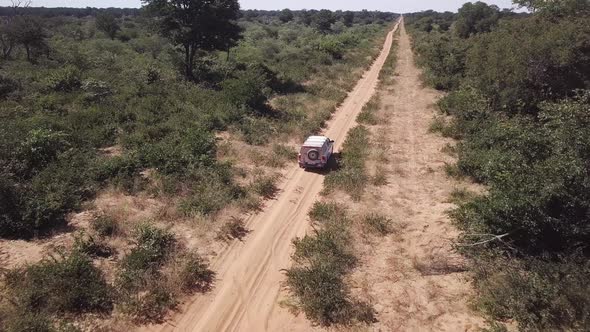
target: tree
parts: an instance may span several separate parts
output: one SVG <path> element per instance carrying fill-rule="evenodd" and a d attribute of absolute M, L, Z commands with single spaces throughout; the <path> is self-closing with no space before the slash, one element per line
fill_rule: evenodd
<path fill-rule="evenodd" d="M 316 26 L 319 31 L 325 33 L 329 31 L 330 31 L 331 25 L 335 22 L 335 18 L 333 14 L 330 10 L 322 9 L 315 16 L 315 20 L 314 18 L 315 24 Z"/>
<path fill-rule="evenodd" d="M 294 16 L 292 11 L 289 9 L 284 9 L 280 12 L 279 16 L 279 20 L 280 18 L 281 22 L 286 23 L 292 20 Z"/>
<path fill-rule="evenodd" d="M 550 16 L 558 16 L 577 15 L 587 13 L 590 11 L 590 3 L 586 0 L 560 0 L 556 1 L 536 0 L 513 0 L 513 3 L 521 7 L 527 7 L 530 11 Z"/>
<path fill-rule="evenodd" d="M 161 32 L 182 50 L 184 54 L 184 71 L 187 79 L 193 79 L 193 70 L 196 56 L 199 51 L 230 50 L 241 36 L 241 30 L 236 22 L 240 14 L 240 8 L 237 0 L 143 0 L 148 10 L 159 17 L 159 24 Z"/>
<path fill-rule="evenodd" d="M 48 47 L 45 40 L 47 36 L 44 31 L 40 18 L 32 16 L 18 16 L 13 19 L 12 24 L 14 24 L 14 30 L 12 30 L 14 41 L 19 44 L 23 45 L 26 51 L 27 59 L 30 62 L 34 62 L 38 54 L 43 51 L 47 51 Z"/>
<path fill-rule="evenodd" d="M 313 20 L 313 16 L 311 11 L 303 10 L 301 12 L 301 21 L 304 25 L 309 26 L 310 26 Z"/>
<path fill-rule="evenodd" d="M 106 12 L 100 12 L 96 17 L 96 28 L 102 31 L 113 41 L 117 33 L 121 29 L 115 17 L 112 13 Z"/>
<path fill-rule="evenodd" d="M 350 11 L 345 11 L 343 17 L 343 22 L 347 27 L 351 27 L 353 25 L 354 21 L 354 16 L 355 16 L 354 12 Z"/>
<path fill-rule="evenodd" d="M 485 32 L 489 32 L 497 23 L 499 19 L 499 8 L 493 5 L 489 6 L 485 3 L 479 1 L 475 3 L 466 3 L 459 9 L 456 24 L 456 33 L 462 38 L 468 38 L 470 35 Z"/>

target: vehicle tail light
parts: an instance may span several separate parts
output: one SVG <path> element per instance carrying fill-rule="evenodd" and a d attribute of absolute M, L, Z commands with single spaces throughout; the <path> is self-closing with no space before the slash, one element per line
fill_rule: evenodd
<path fill-rule="evenodd" d="M 326 157 L 324 156 L 321 157 L 322 162 L 325 162 L 326 161 Z"/>

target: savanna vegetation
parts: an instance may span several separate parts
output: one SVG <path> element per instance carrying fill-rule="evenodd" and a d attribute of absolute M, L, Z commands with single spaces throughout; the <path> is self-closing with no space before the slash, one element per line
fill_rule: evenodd
<path fill-rule="evenodd" d="M 58 232 L 68 232 L 69 217 L 107 188 L 130 195 L 148 195 L 151 199 L 171 201 L 174 212 L 187 218 L 199 217 L 209 220 L 227 206 L 235 203 L 245 209 L 256 209 L 256 200 L 274 196 L 276 176 L 258 174 L 245 184 L 237 179 L 245 172 L 221 156 L 225 153 L 222 133 L 247 145 L 261 147 L 278 158 L 270 167 L 280 167 L 294 155 L 290 147 L 281 143 L 319 131 L 376 53 L 396 14 L 373 12 L 289 11 L 241 11 L 236 0 L 189 1 L 187 6 L 177 6 L 175 1 L 149 0 L 142 9 L 0 8 L 0 237 L 7 239 L 49 239 Z M 208 289 L 214 277 L 203 258 L 182 243 L 182 239 L 166 227 L 146 221 L 131 227 L 109 215 L 99 215 L 90 222 L 90 228 L 77 235 L 74 245 L 40 261 L 3 273 L 0 303 L 0 329 L 11 331 L 50 331 L 87 314 L 105 317 L 118 314 L 138 322 L 159 321 L 167 310 L 177 305 L 180 295 Z M 219 239 L 239 238 L 247 232 L 238 218 L 221 227 Z M 108 273 L 99 269 L 106 257 L 113 262 Z M 112 244 L 126 242 L 125 250 L 119 253 Z"/>
<path fill-rule="evenodd" d="M 474 282 L 478 293 L 474 304 L 493 321 L 493 328 L 503 329 L 501 321 L 515 320 L 520 330 L 586 330 L 590 329 L 589 300 L 590 267 L 588 263 L 590 236 L 590 201 L 588 184 L 590 179 L 589 130 L 590 96 L 590 7 L 587 1 L 566 0 L 562 1 L 514 1 L 532 13 L 515 15 L 480 2 L 465 4 L 457 14 L 425 12 L 407 16 L 419 64 L 424 68 L 426 82 L 438 89 L 449 92 L 438 104 L 447 117 L 439 118 L 433 128 L 460 141 L 454 150 L 458 157 L 458 163 L 447 168 L 454 176 L 466 176 L 487 187 L 483 195 L 463 194 L 451 216 L 464 231 L 458 247 L 473 259 Z"/>

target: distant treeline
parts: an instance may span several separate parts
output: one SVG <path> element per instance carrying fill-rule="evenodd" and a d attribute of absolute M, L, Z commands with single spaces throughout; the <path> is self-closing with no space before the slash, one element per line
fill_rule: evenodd
<path fill-rule="evenodd" d="M 16 8 L 10 7 L 0 7 L 0 16 L 9 16 L 17 14 L 24 15 L 30 15 L 46 17 L 51 17 L 66 16 L 79 17 L 95 16 L 101 13 L 107 12 L 117 17 L 128 16 L 139 16 L 142 12 L 142 8 L 96 8 L 92 7 L 80 8 L 75 8 L 59 7 L 55 8 L 37 7 Z M 293 10 L 285 9 L 283 10 L 241 10 L 242 17 L 247 19 L 262 18 L 274 18 L 289 15 L 293 15 L 293 17 L 299 17 L 312 16 L 327 10 Z M 377 19 L 385 21 L 393 20 L 399 15 L 389 12 L 371 11 L 367 10 L 357 11 L 345 11 L 339 10 L 331 12 L 338 18 L 343 18 L 348 16 L 352 16 L 358 20 L 368 20 L 373 21 Z"/>
<path fill-rule="evenodd" d="M 105 8 L 105 9 L 89 7 L 83 8 L 72 8 L 60 7 L 56 8 L 36 7 L 17 8 L 9 7 L 0 7 L 0 16 L 9 16 L 17 14 L 24 15 L 29 15 L 47 17 L 69 16 L 79 17 L 95 16 L 102 12 L 108 12 L 113 14 L 118 17 L 125 16 L 138 16 L 141 12 L 141 8 Z"/>

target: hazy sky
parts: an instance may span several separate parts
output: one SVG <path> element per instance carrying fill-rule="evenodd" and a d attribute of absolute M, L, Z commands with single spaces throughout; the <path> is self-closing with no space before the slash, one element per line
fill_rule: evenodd
<path fill-rule="evenodd" d="M 402 13 L 433 9 L 439 11 L 455 11 L 464 3 L 469 0 L 366 0 L 362 1 L 356 0 L 326 0 L 322 1 L 312 0 L 239 0 L 240 4 L 243 9 L 281 9 L 285 8 L 298 9 L 304 9 L 359 10 L 363 9 L 387 11 Z M 31 6 L 38 7 L 97 7 L 101 8 L 108 7 L 141 7 L 141 0 L 32 0 Z M 495 4 L 501 8 L 511 8 L 512 4 L 511 0 L 483 0 L 489 4 Z M 11 0 L 0 0 L 0 5 L 5 6 L 10 4 Z M 470 0 L 474 2 L 478 0 Z"/>

